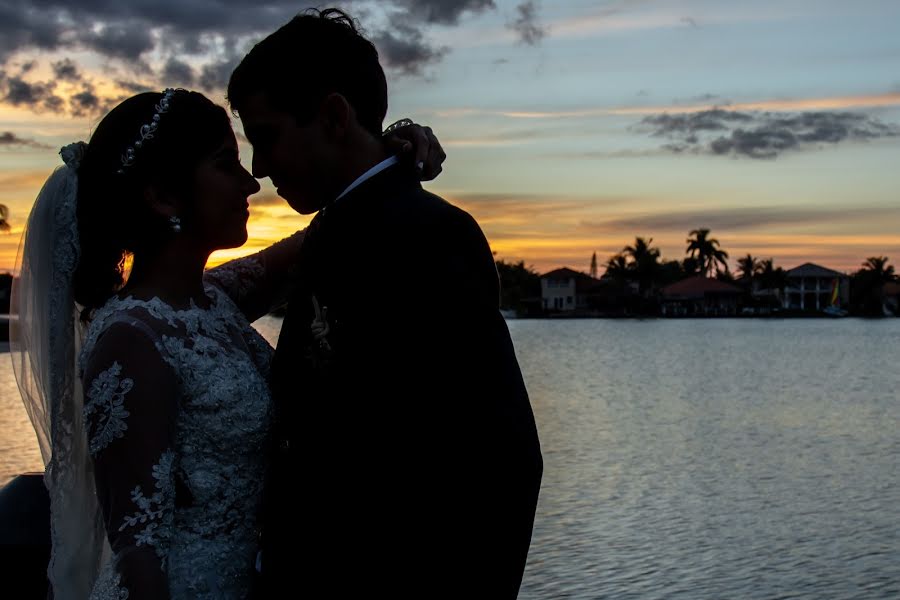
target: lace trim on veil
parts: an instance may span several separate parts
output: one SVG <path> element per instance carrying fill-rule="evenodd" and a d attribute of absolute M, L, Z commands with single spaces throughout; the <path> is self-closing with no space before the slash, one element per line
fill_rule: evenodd
<path fill-rule="evenodd" d="M 14 282 L 10 311 L 13 315 L 10 328 L 11 350 L 15 375 L 28 413 L 36 432 L 46 466 L 44 481 L 48 490 L 51 510 L 50 525 L 52 549 L 48 574 L 56 599 L 85 598 L 89 594 L 103 563 L 110 555 L 94 487 L 93 472 L 83 428 L 80 383 L 75 374 L 82 333 L 72 292 L 72 277 L 80 254 L 76 218 L 77 170 L 86 145 L 78 143 L 64 147 L 60 152 L 67 166 L 55 170 L 38 194 L 23 235 L 17 262 L 19 275 Z"/>

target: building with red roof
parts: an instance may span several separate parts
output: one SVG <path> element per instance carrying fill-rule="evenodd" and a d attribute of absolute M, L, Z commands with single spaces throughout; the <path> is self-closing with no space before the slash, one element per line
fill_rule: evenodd
<path fill-rule="evenodd" d="M 700 275 L 688 278 L 665 287 L 661 291 L 661 313 L 665 316 L 735 316 L 738 312 L 738 306 L 744 291 L 740 287 Z"/>

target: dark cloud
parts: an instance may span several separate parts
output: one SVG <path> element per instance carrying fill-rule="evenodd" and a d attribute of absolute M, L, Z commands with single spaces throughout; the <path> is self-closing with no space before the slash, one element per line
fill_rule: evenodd
<path fill-rule="evenodd" d="M 184 87 L 188 88 L 193 87 L 195 79 L 195 75 L 192 67 L 186 63 L 172 57 L 167 62 L 163 68 L 162 73 L 162 77 L 164 85 L 174 87 Z"/>
<path fill-rule="evenodd" d="M 94 92 L 92 86 L 87 86 L 80 92 L 70 97 L 71 113 L 75 116 L 79 117 L 97 114 L 101 108 L 101 100 Z"/>
<path fill-rule="evenodd" d="M 533 46 L 538 44 L 547 34 L 547 28 L 540 25 L 537 14 L 538 6 L 537 0 L 527 0 L 518 5 L 516 9 L 518 13 L 515 20 L 507 26 L 518 34 L 521 42 Z"/>
<path fill-rule="evenodd" d="M 685 24 L 691 27 L 695 28 L 699 27 L 695 19 L 691 17 L 683 17 L 680 21 Z"/>
<path fill-rule="evenodd" d="M 133 94 L 136 94 L 149 91 L 157 91 L 160 86 L 127 80 L 116 80 L 115 82 L 117 86 Z"/>
<path fill-rule="evenodd" d="M 493 0 L 394 0 L 395 4 L 406 8 L 411 16 L 428 23 L 435 23 L 447 25 L 457 25 L 464 12 L 476 13 L 496 8 Z"/>
<path fill-rule="evenodd" d="M 426 66 L 439 61 L 450 49 L 443 47 L 436 47 L 429 44 L 420 31 L 410 25 L 399 24 L 371 38 L 379 51 L 379 55 L 383 63 L 388 67 L 405 74 L 420 75 Z"/>
<path fill-rule="evenodd" d="M 153 2 L 128 3 L 109 0 L 79 0 L 76 10 L 71 0 L 42 0 L 35 2 L 20 0 L 0 0 L 0 64 L 18 50 L 56 50 L 62 48 L 89 48 L 107 57 L 133 62 L 145 57 L 149 51 L 162 49 L 172 53 L 198 54 L 225 47 L 228 55 L 238 41 L 255 40 L 279 27 L 304 9 L 294 0 L 263 0 L 248 3 L 244 0 L 207 0 L 200 2 L 185 0 L 157 0 Z M 343 4 L 357 17 L 376 5 L 390 14 L 399 10 L 405 23 L 417 26 L 428 24 L 457 25 L 464 15 L 481 13 L 496 7 L 494 0 L 392 0 L 377 3 L 371 0 L 350 0 Z"/>
<path fill-rule="evenodd" d="M 692 113 L 663 114 L 649 116 L 643 119 L 640 125 L 650 127 L 653 136 L 692 136 L 701 131 L 725 130 L 730 128 L 730 123 L 752 121 L 753 117 L 746 114 L 716 108 Z"/>
<path fill-rule="evenodd" d="M 22 138 L 12 132 L 7 131 L 5 132 L 0 132 L 0 147 L 28 147 L 44 149 L 50 148 L 51 147 L 33 140 Z"/>
<path fill-rule="evenodd" d="M 900 127 L 883 123 L 872 117 L 859 113 L 819 111 L 795 114 L 787 113 L 744 113 L 717 108 L 692 113 L 655 115 L 644 118 L 636 128 L 657 137 L 665 137 L 672 140 L 661 147 L 669 152 L 736 156 L 757 159 L 774 159 L 783 152 L 808 149 L 848 141 L 864 141 L 888 137 L 900 136 Z"/>
<path fill-rule="evenodd" d="M 72 64 L 61 61 L 53 65 L 55 71 L 63 71 L 57 79 L 72 82 L 81 82 L 81 91 L 65 98 L 57 93 L 58 81 L 34 82 L 26 81 L 19 76 L 8 77 L 4 71 L 0 70 L 0 101 L 13 106 L 30 108 L 34 112 L 68 113 L 76 117 L 88 116 L 108 109 L 111 98 L 105 101 L 95 94 L 93 84 L 84 80 Z"/>
<path fill-rule="evenodd" d="M 59 23 L 59 15 L 52 17 L 47 13 L 59 12 L 55 10 L 50 11 L 30 6 L 21 1 L 13 0 L 0 0 L 0 64 L 4 63 L 17 51 L 22 49 L 55 50 L 61 45 L 61 37 L 66 28 Z"/>
<path fill-rule="evenodd" d="M 199 86 L 207 90 L 220 89 L 226 84 L 231 70 L 250 45 L 286 22 L 305 7 L 294 0 L 260 0 L 250 3 L 243 0 L 158 0 L 132 3 L 106 0 L 0 0 L 0 68 L 6 67 L 12 76 L 11 58 L 21 59 L 36 52 L 76 52 L 91 51 L 113 62 L 111 68 L 119 74 L 122 87 L 134 91 L 170 85 Z M 374 28 L 369 37 L 378 42 L 387 66 L 403 74 L 420 74 L 425 65 L 439 61 L 450 49 L 435 45 L 427 36 L 425 28 L 430 24 L 457 25 L 463 17 L 496 9 L 495 0 L 348 0 L 342 3 L 355 17 L 379 14 L 386 16 L 389 24 L 383 29 Z M 24 69 L 17 79 L 6 79 L 2 94 L 12 103 L 58 110 L 66 103 L 43 84 L 24 80 Z M 80 82 L 85 79 L 78 65 L 67 59 L 53 64 L 57 81 Z M 186 55 L 197 58 L 194 69 L 185 60 Z M 148 62 L 160 56 L 164 59 L 151 69 Z M 150 84 L 133 83 L 134 78 Z"/>
<path fill-rule="evenodd" d="M 119 60 L 146 72 L 144 61 L 152 50 L 162 51 L 163 55 L 194 54 L 227 47 L 240 38 L 258 38 L 287 21 L 299 11 L 298 3 L 288 0 L 267 0 L 251 3 L 240 0 L 205 0 L 201 2 L 186 0 L 157 0 L 153 2 L 130 3 L 107 0 L 79 0 L 77 7 L 69 0 L 42 0 L 35 2 L 20 0 L 0 0 L 0 64 L 4 63 L 17 52 L 39 50 L 92 50 L 107 58 Z"/>
<path fill-rule="evenodd" d="M 82 76 L 77 65 L 70 58 L 66 58 L 52 64 L 52 66 L 56 79 L 75 82 L 82 80 Z"/>
<path fill-rule="evenodd" d="M 94 50 L 107 57 L 123 59 L 132 62 L 136 62 L 140 60 L 143 54 L 155 48 L 156 43 L 145 23 L 136 22 L 132 23 L 114 23 L 103 25 L 96 31 L 91 30 L 82 34 L 79 39 L 86 47 Z"/>
<path fill-rule="evenodd" d="M 236 55 L 212 64 L 205 65 L 202 69 L 199 81 L 200 86 L 207 90 L 222 89 L 226 87 L 232 72 L 237 65 L 241 61 L 241 56 Z"/>
<path fill-rule="evenodd" d="M 63 99 L 55 94 L 56 82 L 38 82 L 34 83 L 26 82 L 20 76 L 6 77 L 5 73 L 0 72 L 0 100 L 14 106 L 24 106 L 39 112 L 45 111 L 60 112 L 64 105 Z"/>

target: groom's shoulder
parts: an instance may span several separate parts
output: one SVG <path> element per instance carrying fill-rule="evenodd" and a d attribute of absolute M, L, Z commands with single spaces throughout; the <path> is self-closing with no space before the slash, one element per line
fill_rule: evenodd
<path fill-rule="evenodd" d="M 420 231 L 426 232 L 445 231 L 467 231 L 471 233 L 482 233 L 476 220 L 466 210 L 435 194 L 421 188 L 417 188 L 403 197 L 401 201 L 395 205 L 395 209 L 402 214 L 401 220 L 418 227 Z"/>

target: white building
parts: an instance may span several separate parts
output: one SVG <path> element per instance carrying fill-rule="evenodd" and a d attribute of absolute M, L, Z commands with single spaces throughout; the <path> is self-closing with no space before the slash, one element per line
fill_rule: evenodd
<path fill-rule="evenodd" d="M 786 272 L 788 283 L 783 296 L 783 307 L 787 309 L 819 311 L 831 306 L 835 284 L 838 291 L 837 298 L 839 307 L 846 309 L 849 304 L 850 279 L 848 275 L 811 263 L 805 263 Z"/>
<path fill-rule="evenodd" d="M 547 273 L 541 276 L 542 302 L 545 311 L 565 312 L 586 309 L 588 305 L 587 298 L 590 288 L 596 285 L 597 281 L 586 274 L 564 267 Z"/>

